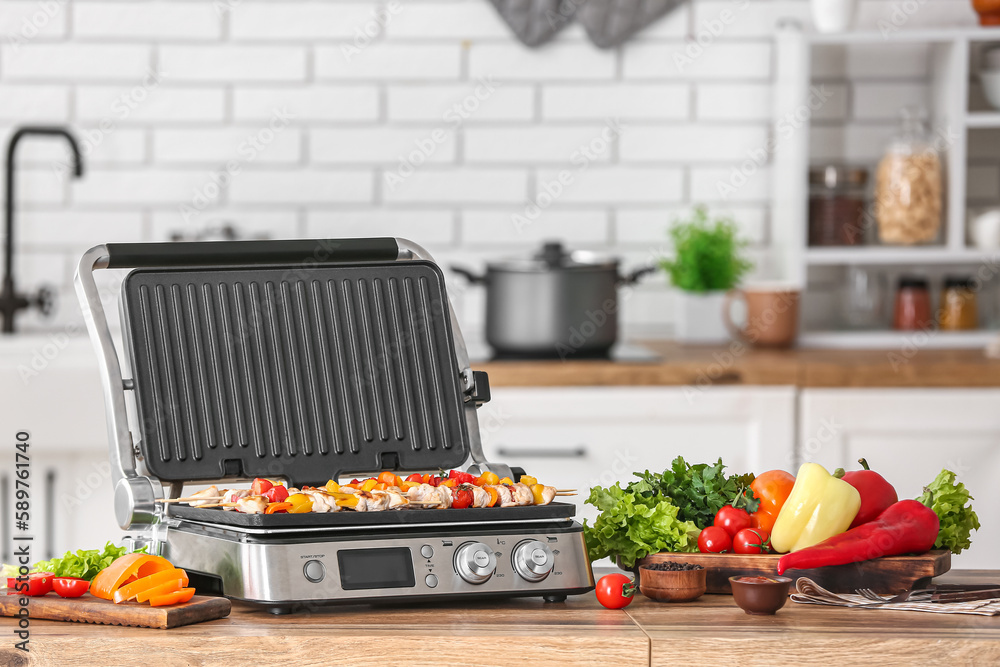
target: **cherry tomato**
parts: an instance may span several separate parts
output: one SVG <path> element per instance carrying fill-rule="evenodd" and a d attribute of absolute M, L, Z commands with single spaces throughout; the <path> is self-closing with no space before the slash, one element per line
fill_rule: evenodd
<path fill-rule="evenodd" d="M 279 503 L 283 502 L 288 498 L 289 494 L 285 486 L 274 486 L 266 491 L 263 495 L 267 498 L 269 503 Z"/>
<path fill-rule="evenodd" d="M 452 494 L 452 507 L 462 509 L 472 506 L 474 497 L 472 490 L 461 486 L 455 488 Z"/>
<path fill-rule="evenodd" d="M 54 575 L 50 572 L 41 572 L 37 573 L 30 573 L 26 580 L 18 581 L 18 577 L 7 577 L 7 594 L 10 595 L 14 594 L 32 597 L 45 595 L 53 590 L 53 581 Z"/>
<path fill-rule="evenodd" d="M 636 587 L 632 579 L 621 573 L 613 573 L 600 578 L 596 588 L 597 599 L 606 609 L 620 609 L 628 606 L 632 602 Z"/>
<path fill-rule="evenodd" d="M 728 504 L 719 509 L 715 517 L 713 525 L 724 529 L 730 537 L 734 536 L 741 530 L 751 527 L 752 522 L 751 515 L 745 510 Z"/>
<path fill-rule="evenodd" d="M 405 481 L 412 482 L 422 483 L 423 479 L 422 475 L 418 473 L 413 473 L 407 477 Z"/>
<path fill-rule="evenodd" d="M 726 553 L 730 551 L 732 547 L 732 539 L 728 533 L 722 528 L 718 526 L 709 526 L 700 533 L 698 540 L 698 547 L 700 552 L 705 553 Z"/>
<path fill-rule="evenodd" d="M 251 495 L 263 495 L 274 486 L 270 481 L 260 478 L 255 478 L 252 484 L 251 491 Z"/>
<path fill-rule="evenodd" d="M 66 598 L 76 598 L 81 596 L 88 591 L 90 584 L 87 580 L 74 577 L 54 577 L 52 581 L 53 590 L 61 597 Z"/>
<path fill-rule="evenodd" d="M 738 554 L 756 554 L 767 553 L 770 549 L 770 536 L 768 531 L 760 528 L 745 528 L 737 533 L 733 540 L 733 551 Z"/>

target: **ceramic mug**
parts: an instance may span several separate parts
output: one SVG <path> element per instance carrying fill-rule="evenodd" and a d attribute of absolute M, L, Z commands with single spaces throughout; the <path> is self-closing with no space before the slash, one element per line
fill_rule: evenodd
<path fill-rule="evenodd" d="M 797 338 L 798 330 L 801 290 L 797 287 L 787 284 L 775 284 L 752 285 L 731 290 L 727 295 L 723 310 L 723 314 L 727 327 L 734 337 L 757 347 L 771 347 L 780 348 L 792 346 Z M 742 327 L 735 324 L 732 318 L 732 305 L 737 300 L 744 301 L 746 309 L 746 323 Z"/>

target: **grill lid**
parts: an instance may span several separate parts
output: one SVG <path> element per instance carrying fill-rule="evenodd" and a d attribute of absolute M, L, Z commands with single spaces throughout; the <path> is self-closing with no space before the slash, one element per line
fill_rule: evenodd
<path fill-rule="evenodd" d="M 261 268 L 139 269 L 127 275 L 122 289 L 124 333 L 133 368 L 141 451 L 149 472 L 164 481 L 192 481 L 261 476 L 286 477 L 295 485 L 318 485 L 333 477 L 385 469 L 403 471 L 458 467 L 469 455 L 469 438 L 444 278 L 433 262 L 411 261 L 318 266 L 298 265 Z"/>

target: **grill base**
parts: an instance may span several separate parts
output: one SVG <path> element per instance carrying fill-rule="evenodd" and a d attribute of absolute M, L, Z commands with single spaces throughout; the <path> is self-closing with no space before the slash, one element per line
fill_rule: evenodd
<path fill-rule="evenodd" d="M 342 530 L 331 528 L 330 532 L 285 530 L 252 535 L 238 529 L 171 521 L 162 546 L 162 554 L 215 592 L 234 599 L 266 605 L 280 611 L 323 604 L 426 601 L 465 598 L 538 596 L 552 598 L 584 593 L 595 588 L 581 525 L 569 519 L 528 523 L 508 523 L 407 527 L 392 531 Z M 454 562 L 457 550 L 471 541 L 486 544 L 495 552 L 496 570 L 491 578 L 482 584 L 470 584 L 459 576 Z M 554 555 L 554 570 L 541 582 L 529 582 L 517 574 L 513 564 L 514 548 L 528 539 L 546 543 Z M 361 558 L 363 577 L 397 579 L 401 572 L 410 571 L 409 582 L 353 587 L 341 561 L 341 551 L 371 550 L 372 558 Z M 389 549 L 402 556 L 391 567 L 377 555 Z"/>

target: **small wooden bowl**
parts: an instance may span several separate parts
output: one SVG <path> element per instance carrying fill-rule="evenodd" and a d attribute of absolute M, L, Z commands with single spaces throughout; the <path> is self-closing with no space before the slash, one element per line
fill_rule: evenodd
<path fill-rule="evenodd" d="M 774 615 L 787 601 L 792 579 L 787 577 L 773 576 L 742 575 L 729 577 L 732 587 L 733 596 L 737 605 L 750 615 Z M 761 579 L 761 581 L 750 581 L 753 579 Z"/>
<path fill-rule="evenodd" d="M 655 601 L 668 602 L 685 602 L 692 601 L 700 597 L 706 592 L 707 576 L 707 569 L 673 571 L 657 570 L 640 567 L 640 591 L 647 597 Z"/>

